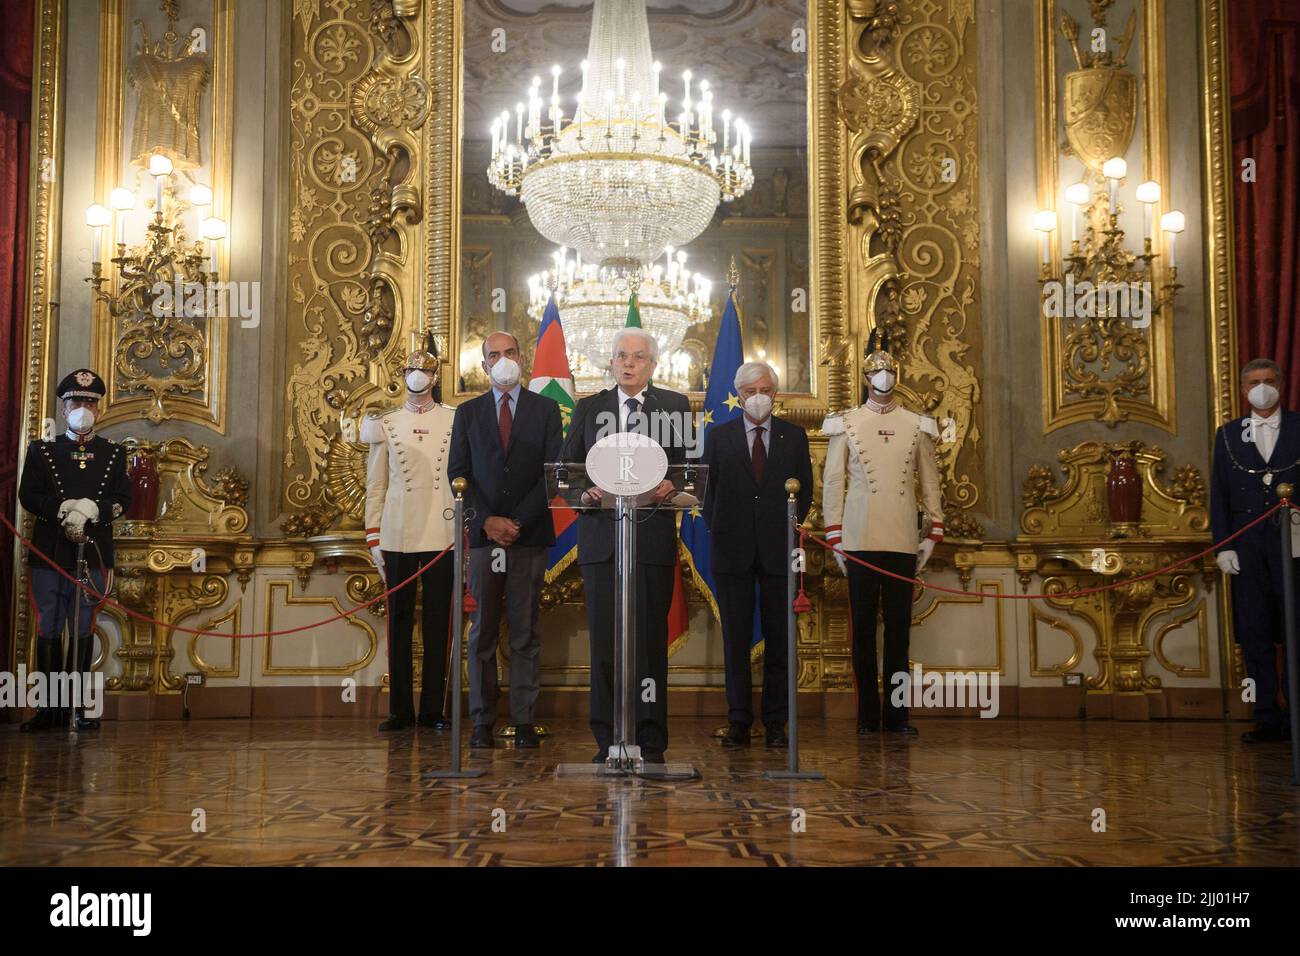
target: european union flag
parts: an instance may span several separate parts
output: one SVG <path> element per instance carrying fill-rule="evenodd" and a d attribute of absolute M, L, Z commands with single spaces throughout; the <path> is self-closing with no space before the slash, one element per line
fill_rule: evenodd
<path fill-rule="evenodd" d="M 710 428 L 744 414 L 734 387 L 735 374 L 744 361 L 740 322 L 733 288 L 729 294 L 711 364 L 703 409 L 703 441 L 707 443 Z M 683 515 L 681 529 L 681 538 L 686 549 L 693 579 L 710 604 L 715 619 L 720 619 L 711 564 L 710 532 L 698 507 Z M 756 613 L 753 643 L 761 641 L 761 623 Z"/>

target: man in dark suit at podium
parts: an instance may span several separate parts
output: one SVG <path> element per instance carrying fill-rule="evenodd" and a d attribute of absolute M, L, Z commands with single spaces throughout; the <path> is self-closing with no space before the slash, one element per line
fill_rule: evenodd
<path fill-rule="evenodd" d="M 744 414 L 706 430 L 703 463 L 709 467 L 703 514 L 710 531 L 712 567 L 722 625 L 729 724 L 721 745 L 728 748 L 747 746 L 753 718 L 750 656 L 757 591 L 764 648 L 764 668 L 761 710 L 768 748 L 789 746 L 784 726 L 788 717 L 787 670 L 787 567 L 788 561 L 786 479 L 795 478 L 801 483 L 796 502 L 797 521 L 802 522 L 812 502 L 813 480 L 807 434 L 803 428 L 771 414 L 779 385 L 778 373 L 765 362 L 746 362 L 737 370 L 734 383 Z"/>
<path fill-rule="evenodd" d="M 1281 408 L 1282 375 L 1279 365 L 1268 359 L 1256 358 L 1242 368 L 1240 390 L 1252 412 L 1219 427 L 1215 438 L 1210 495 L 1211 531 L 1217 542 L 1244 527 L 1277 503 L 1277 484 L 1288 483 L 1300 486 L 1300 414 Z M 1255 684 L 1254 716 L 1256 727 L 1241 736 L 1246 744 L 1290 739 L 1288 716 L 1278 703 L 1277 644 L 1285 645 L 1282 599 L 1282 574 L 1296 575 L 1296 562 L 1283 569 L 1278 527 L 1270 520 L 1261 522 L 1217 552 L 1216 560 L 1222 572 L 1232 577 L 1232 602 L 1235 640 L 1241 645 L 1246 671 Z"/>
<path fill-rule="evenodd" d="M 637 328 L 620 329 L 613 338 L 611 371 L 617 386 L 578 401 L 561 457 L 566 462 L 585 462 L 588 451 L 601 438 L 620 431 L 639 431 L 662 444 L 670 465 L 685 463 L 690 426 L 690 409 L 687 397 L 649 384 L 657 363 L 658 345 L 653 337 Z M 675 513 L 667 508 L 659 512 L 641 511 L 636 532 L 636 703 L 635 739 L 645 763 L 662 763 L 667 745 L 667 615 L 671 604 L 678 537 Z M 590 637 L 590 725 L 599 749 L 592 762 L 604 762 L 613 739 L 614 722 L 615 574 L 615 512 L 600 506 L 601 490 L 592 486 L 582 497 L 589 509 L 579 517 L 578 561 L 582 571 Z M 665 479 L 653 492 L 661 503 L 674 494 L 673 484 Z M 643 701 L 642 681 L 653 679 L 653 702 Z"/>
<path fill-rule="evenodd" d="M 559 406 L 554 400 L 522 388 L 518 342 L 510 332 L 494 332 L 485 339 L 483 367 L 493 385 L 487 392 L 458 406 L 454 417 L 447 477 L 467 479 L 466 508 L 473 512 L 469 522 L 469 582 L 477 607 L 471 616 L 468 658 L 472 748 L 492 748 L 498 696 L 496 656 L 502 616 L 508 621 L 510 648 L 510 704 L 517 748 L 537 748 L 534 709 L 540 686 L 540 596 L 549 548 L 555 540 L 543 475 L 544 463 L 557 460 L 563 438 Z"/>

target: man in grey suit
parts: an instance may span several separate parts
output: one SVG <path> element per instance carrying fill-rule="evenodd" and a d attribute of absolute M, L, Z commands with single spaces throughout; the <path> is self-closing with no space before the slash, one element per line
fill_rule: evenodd
<path fill-rule="evenodd" d="M 488 391 L 456 408 L 448 467 L 448 478 L 464 477 L 469 482 L 465 504 L 472 513 L 469 523 L 469 585 L 477 606 L 471 617 L 468 657 L 472 748 L 492 748 L 498 695 L 496 656 L 502 617 L 508 622 L 510 637 L 510 707 L 519 749 L 539 746 L 532 717 L 540 685 L 540 597 L 548 551 L 554 540 L 553 524 L 545 492 L 543 464 L 558 459 L 562 438 L 560 408 L 554 400 L 522 388 L 518 341 L 508 332 L 494 332 L 485 339 L 483 367 L 493 385 Z"/>

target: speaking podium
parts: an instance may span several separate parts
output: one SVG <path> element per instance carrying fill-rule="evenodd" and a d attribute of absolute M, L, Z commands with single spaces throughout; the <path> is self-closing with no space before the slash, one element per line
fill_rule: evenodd
<path fill-rule="evenodd" d="M 548 499 L 552 508 L 570 508 L 582 514 L 598 513 L 615 523 L 614 682 L 613 737 L 605 764 L 559 764 L 556 777 L 603 777 L 642 776 L 655 779 L 692 779 L 698 775 L 693 765 L 686 763 L 646 764 L 635 741 L 636 699 L 640 683 L 635 672 L 637 631 L 636 592 L 636 540 L 638 523 L 657 511 L 687 511 L 703 502 L 708 468 L 700 464 L 669 465 L 664 449 L 648 436 L 635 432 L 619 432 L 600 439 L 589 451 L 585 462 L 550 463 L 545 466 Z M 675 490 L 666 500 L 656 500 L 655 490 L 664 479 L 671 482 Z M 654 688 L 654 693 L 667 695 L 667 687 Z M 589 494 L 594 488 L 600 491 L 599 501 Z"/>

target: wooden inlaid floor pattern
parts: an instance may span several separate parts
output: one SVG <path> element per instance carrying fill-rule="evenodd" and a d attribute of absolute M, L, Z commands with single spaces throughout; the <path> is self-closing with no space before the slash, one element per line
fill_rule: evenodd
<path fill-rule="evenodd" d="M 1293 865 L 1300 861 L 1300 788 L 1291 787 L 1287 745 L 1246 747 L 1237 740 L 1244 725 L 1227 723 L 942 719 L 919 721 L 920 738 L 858 737 L 848 721 L 810 720 L 803 723 L 802 767 L 825 772 L 826 781 L 792 783 L 763 779 L 762 770 L 784 767 L 785 752 L 765 750 L 760 737 L 749 750 L 722 751 L 711 735 L 718 719 L 674 719 L 669 760 L 694 762 L 702 778 L 688 782 L 555 780 L 556 763 L 588 761 L 595 750 L 583 720 L 545 721 L 554 734 L 536 751 L 467 751 L 466 766 L 489 768 L 486 777 L 436 782 L 424 774 L 449 765 L 449 735 L 420 730 L 381 738 L 373 721 L 285 720 L 111 723 L 72 746 L 62 734 L 20 735 L 12 724 L 0 729 L 0 863 L 7 865 L 755 865 Z M 1097 809 L 1105 811 L 1105 832 L 1094 830 Z M 795 810 L 803 810 L 805 830 L 794 832 Z M 193 832 L 199 808 L 207 831 Z"/>

